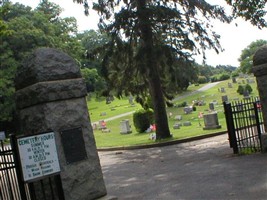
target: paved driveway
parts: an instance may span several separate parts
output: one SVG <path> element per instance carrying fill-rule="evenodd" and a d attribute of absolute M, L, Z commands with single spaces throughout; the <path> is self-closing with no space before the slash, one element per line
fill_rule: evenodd
<path fill-rule="evenodd" d="M 249 200 L 267 200 L 267 154 L 256 154 L 239 156 L 233 155 L 232 151 L 229 147 L 226 133 L 223 135 L 197 141 L 180 144 L 158 148 L 120 151 L 99 152 L 100 159 L 107 189 L 109 195 L 116 196 L 120 199 L 131 199 L 146 200 L 159 199 L 170 200 L 174 199 L 203 200 L 228 200 L 232 199 Z"/>

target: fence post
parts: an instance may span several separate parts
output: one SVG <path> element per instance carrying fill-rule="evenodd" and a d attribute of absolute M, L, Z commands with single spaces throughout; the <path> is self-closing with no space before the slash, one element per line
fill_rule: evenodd
<path fill-rule="evenodd" d="M 24 181 L 22 180 L 23 178 L 20 166 L 20 163 L 18 153 L 17 143 L 16 136 L 13 134 L 11 134 L 10 137 L 10 142 L 12 150 L 13 157 L 15 165 L 16 172 L 17 176 L 18 186 L 19 186 L 20 194 L 22 200 L 27 200 L 27 197 L 25 189 Z"/>
<path fill-rule="evenodd" d="M 257 105 L 257 103 L 260 103 L 256 101 L 256 102 L 253 103 L 255 114 L 255 118 L 257 127 L 258 135 L 259 138 L 261 151 L 263 150 L 262 146 L 261 137 L 261 130 L 260 126 L 259 113 Z"/>
<path fill-rule="evenodd" d="M 228 133 L 229 139 L 230 147 L 234 149 L 233 150 L 234 154 L 238 154 L 238 150 L 237 141 L 235 133 L 235 129 L 233 121 L 233 116 L 231 115 L 233 115 L 231 107 L 231 103 L 223 102 L 224 106 L 226 121 Z"/>

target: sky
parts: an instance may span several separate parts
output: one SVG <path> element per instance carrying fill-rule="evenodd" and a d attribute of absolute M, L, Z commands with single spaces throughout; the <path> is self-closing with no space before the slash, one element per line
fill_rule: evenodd
<path fill-rule="evenodd" d="M 214 50 L 210 50 L 206 51 L 206 64 L 213 66 L 222 65 L 229 65 L 238 67 L 239 63 L 238 59 L 240 56 L 243 49 L 247 47 L 250 43 L 260 39 L 267 40 L 267 28 L 261 30 L 256 27 L 251 25 L 250 22 L 246 22 L 242 19 L 237 19 L 234 23 L 230 24 L 224 24 L 220 22 L 214 22 L 214 29 L 221 37 L 220 41 L 222 48 L 223 46 L 224 51 L 217 55 Z M 79 31 L 81 31 L 93 29 L 97 29 L 98 16 L 94 11 L 90 11 L 90 16 L 85 16 L 84 13 L 83 5 L 75 3 L 73 3 L 73 0 L 49 0 L 61 6 L 64 10 L 61 17 L 75 17 L 77 21 Z M 33 8 L 35 8 L 41 0 L 12 0 L 12 2 L 18 2 L 22 4 L 30 6 Z M 194 57 L 198 63 L 202 64 L 202 56 Z M 238 25 L 236 27 L 235 23 Z"/>

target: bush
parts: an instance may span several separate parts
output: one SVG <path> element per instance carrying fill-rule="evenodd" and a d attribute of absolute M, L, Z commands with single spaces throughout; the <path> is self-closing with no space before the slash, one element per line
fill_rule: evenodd
<path fill-rule="evenodd" d="M 245 86 L 245 90 L 248 91 L 249 95 L 251 93 L 253 89 L 252 88 L 249 84 L 246 84 Z"/>
<path fill-rule="evenodd" d="M 230 75 L 228 74 L 221 74 L 219 78 L 220 81 L 226 80 L 230 79 Z"/>
<path fill-rule="evenodd" d="M 182 102 L 184 103 L 177 104 L 177 107 L 183 107 L 187 106 L 187 102 Z"/>
<path fill-rule="evenodd" d="M 252 87 L 248 84 L 244 85 L 246 86 L 242 85 L 239 85 L 237 91 L 240 95 L 243 95 L 245 91 L 248 91 L 249 95 L 252 91 Z"/>
<path fill-rule="evenodd" d="M 150 125 L 154 123 L 154 113 L 152 109 L 144 110 L 146 109 L 141 109 L 137 111 L 133 114 L 133 122 L 136 129 L 138 133 L 142 133 L 146 131 L 150 126 Z"/>
<path fill-rule="evenodd" d="M 237 90 L 237 94 L 238 93 L 241 95 L 243 95 L 244 91 L 244 86 L 240 85 L 239 85 Z"/>
<path fill-rule="evenodd" d="M 219 81 L 217 77 L 216 76 L 212 76 L 211 78 L 211 82 L 218 82 Z"/>
<path fill-rule="evenodd" d="M 198 79 L 198 83 L 201 84 L 209 82 L 208 81 L 206 77 L 204 76 L 199 76 Z"/>

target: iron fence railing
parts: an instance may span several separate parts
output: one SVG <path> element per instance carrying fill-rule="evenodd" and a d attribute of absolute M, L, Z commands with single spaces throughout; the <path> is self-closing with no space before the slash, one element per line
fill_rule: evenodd
<path fill-rule="evenodd" d="M 261 134 L 264 130 L 263 119 L 262 115 L 261 104 L 258 98 L 253 99 L 252 98 L 241 101 L 239 101 L 228 103 L 230 102 L 224 102 L 224 105 L 226 121 L 229 138 L 230 146 L 233 150 L 235 154 L 239 153 L 243 153 L 256 152 L 261 151 Z"/>

